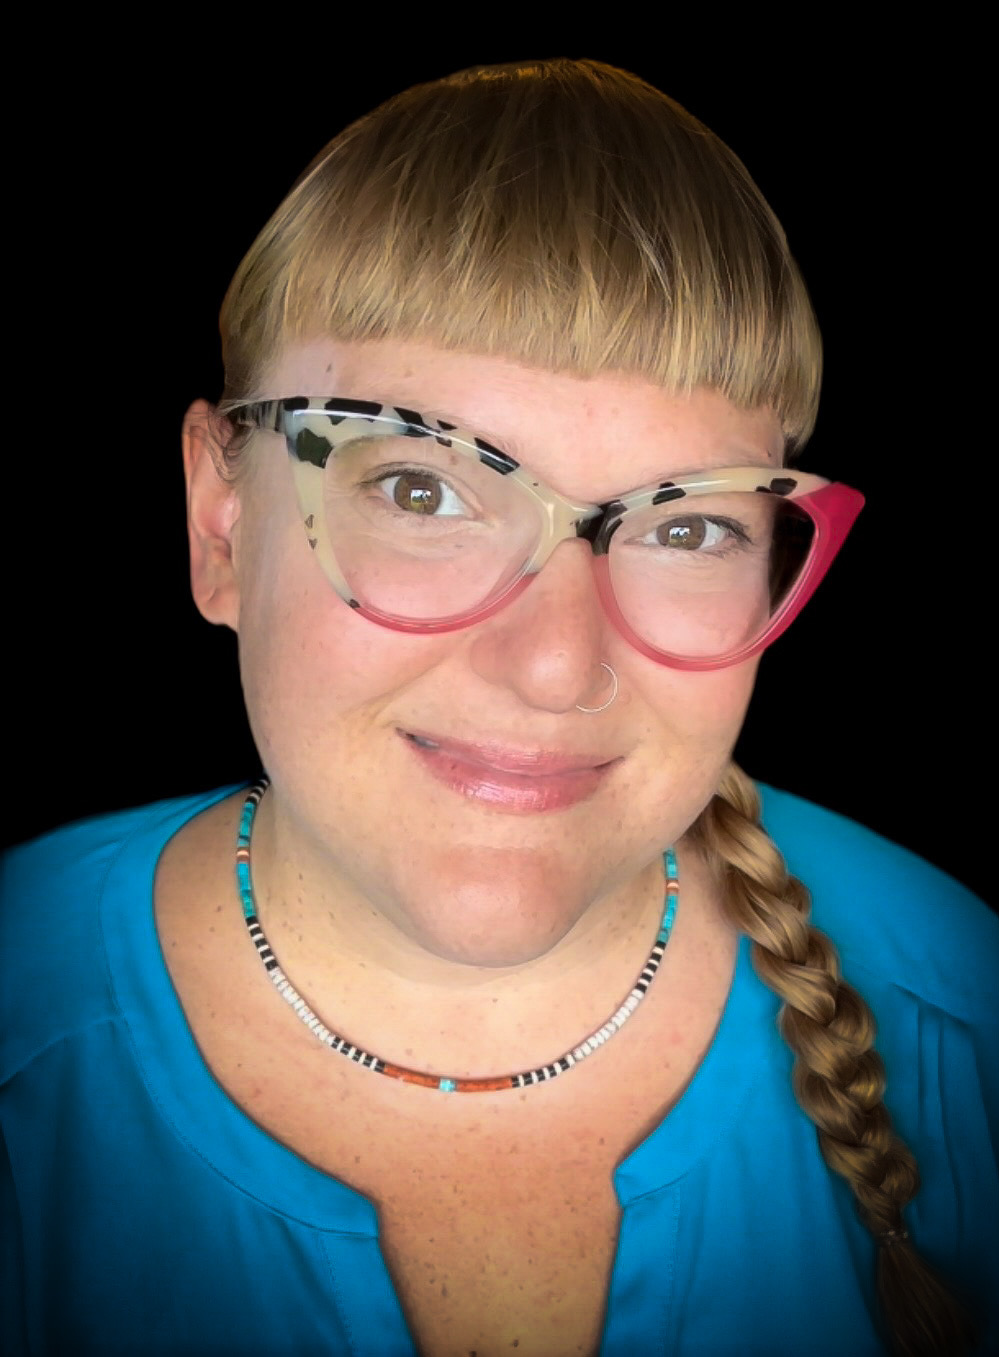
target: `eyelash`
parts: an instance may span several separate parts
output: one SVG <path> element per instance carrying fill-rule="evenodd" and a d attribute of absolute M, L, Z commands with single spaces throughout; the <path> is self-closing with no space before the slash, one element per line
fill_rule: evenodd
<path fill-rule="evenodd" d="M 730 552 L 754 545 L 752 537 L 747 533 L 743 525 L 734 519 L 702 513 L 693 513 L 666 520 L 652 528 L 642 537 L 630 537 L 626 545 L 645 546 L 647 538 L 655 534 L 657 527 L 673 525 L 680 526 L 692 520 L 701 520 L 712 526 L 724 529 L 730 535 L 728 540 L 708 550 L 692 549 L 686 552 L 691 557 L 710 554 L 714 556 L 725 555 Z M 650 550 L 656 545 L 662 548 L 665 544 L 647 543 Z"/>
<path fill-rule="evenodd" d="M 478 512 L 469 502 L 469 497 L 438 472 L 421 464 L 393 463 L 379 468 L 377 472 L 359 482 L 359 489 L 377 489 L 381 492 L 376 503 L 387 512 L 395 512 L 427 524 L 435 522 L 442 523 L 449 519 L 457 520 L 460 514 L 405 514 L 384 490 L 386 482 L 404 475 L 430 476 L 460 501 L 471 512 Z M 745 547 L 753 548 L 754 542 L 741 523 L 731 518 L 698 513 L 678 514 L 674 521 L 681 524 L 685 519 L 702 519 L 708 523 L 726 530 L 731 539 L 708 551 L 693 549 L 685 553 L 691 557 L 722 556 Z M 632 539 L 630 544 L 641 545 L 643 539 Z"/>
<path fill-rule="evenodd" d="M 359 487 L 366 490 L 376 488 L 383 490 L 386 482 L 405 475 L 429 476 L 454 495 L 466 508 L 470 507 L 467 503 L 467 497 L 440 474 L 424 466 L 408 464 L 392 464 L 379 468 L 377 473 L 359 482 Z M 437 518 L 457 517 L 457 515 L 445 515 L 426 515 L 426 520 Z M 390 504 L 392 499 L 387 495 L 382 496 L 386 507 Z M 421 515 L 411 515 L 416 519 Z M 402 512 L 396 504 L 397 511 Z"/>

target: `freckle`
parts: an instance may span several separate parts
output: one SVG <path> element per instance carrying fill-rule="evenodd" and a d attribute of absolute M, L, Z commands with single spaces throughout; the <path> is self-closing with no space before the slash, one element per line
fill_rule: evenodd
<path fill-rule="evenodd" d="M 448 1291 L 446 1285 L 442 1284 L 440 1293 L 442 1298 L 448 1298 Z"/>
<path fill-rule="evenodd" d="M 359 1164 L 361 1161 L 361 1157 L 358 1155 L 356 1155 L 354 1160 L 355 1164 Z"/>

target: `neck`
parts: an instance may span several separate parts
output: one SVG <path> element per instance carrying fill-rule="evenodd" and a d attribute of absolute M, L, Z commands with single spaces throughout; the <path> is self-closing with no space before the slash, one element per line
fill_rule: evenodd
<path fill-rule="evenodd" d="M 547 1061 L 576 1045 L 605 1021 L 634 986 L 658 932 L 664 906 L 664 872 L 660 856 L 606 881 L 600 895 L 565 906 L 572 925 L 550 946 L 514 959 L 465 959 L 429 947 L 387 892 L 365 894 L 359 881 L 308 839 L 269 791 L 260 808 L 252 834 L 252 875 L 257 914 L 286 976 L 324 1022 L 352 1042 L 392 1062 L 430 1071 L 475 1078 L 510 1073 Z M 662 970 L 676 972 L 678 951 L 695 956 L 704 921 L 704 873 L 694 854 L 679 851 L 683 909 Z"/>

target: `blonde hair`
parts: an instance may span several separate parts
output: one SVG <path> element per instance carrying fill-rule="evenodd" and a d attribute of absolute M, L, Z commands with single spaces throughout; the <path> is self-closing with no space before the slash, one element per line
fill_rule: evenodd
<path fill-rule="evenodd" d="M 760 823 L 760 797 L 750 778 L 734 764 L 730 764 L 715 796 L 694 827 L 693 836 L 723 884 L 726 910 L 733 925 L 752 940 L 752 959 L 759 978 L 782 1000 L 778 1029 L 796 1057 L 791 1078 L 798 1103 L 817 1127 L 820 1150 L 829 1168 L 844 1178 L 853 1192 L 860 1218 L 879 1243 L 876 1281 L 882 1313 L 895 1350 L 904 1357 L 961 1354 L 975 1336 L 968 1315 L 904 1234 L 903 1209 L 920 1187 L 915 1157 L 894 1130 L 884 1103 L 885 1079 L 883 1064 L 874 1049 L 875 1023 L 870 1009 L 858 993 L 842 979 L 837 952 L 827 936 L 809 923 L 810 897 L 802 882 L 788 873 L 783 857 Z M 894 1241 L 886 1246 L 886 1231 Z"/>
<path fill-rule="evenodd" d="M 780 225 L 742 164 L 715 135 L 672 100 L 634 76 L 594 61 L 554 60 L 475 69 L 404 91 L 345 130 L 316 157 L 254 241 L 228 288 L 221 313 L 226 402 L 256 397 L 264 368 L 289 340 L 332 334 L 345 341 L 417 337 L 447 349 L 503 355 L 543 368 L 586 375 L 608 370 L 636 373 L 677 392 L 706 384 L 746 409 L 770 404 L 778 413 L 791 449 L 804 443 L 814 426 L 821 375 L 821 342 L 811 305 Z"/>
<path fill-rule="evenodd" d="M 552 60 L 477 68 L 407 90 L 348 127 L 315 158 L 258 236 L 228 287 L 220 318 L 227 381 L 221 407 L 262 395 L 265 372 L 287 342 L 328 334 L 347 341 L 410 337 L 453 350 L 502 355 L 550 370 L 588 375 L 608 369 L 634 373 L 673 391 L 714 387 L 742 408 L 773 407 L 782 422 L 789 455 L 802 446 L 814 426 L 821 378 L 821 342 L 808 295 L 779 223 L 740 161 L 713 133 L 668 97 L 631 74 L 595 61 Z M 756 972 L 782 1000 L 780 1031 L 795 1054 L 794 1093 L 817 1129 L 825 1162 L 850 1183 L 861 1217 L 878 1240 L 902 1228 L 901 1211 L 919 1186 L 915 1160 L 893 1131 L 883 1101 L 884 1073 L 872 1046 L 875 1022 L 860 996 L 842 981 L 833 944 L 807 922 L 809 898 L 759 824 L 759 802 L 751 781 L 733 765 L 692 832 L 723 881 L 730 918 L 752 941 Z M 962 1313 L 908 1241 L 878 1249 L 878 1286 L 886 1322 L 900 1353 L 958 1352 L 968 1335 Z"/>

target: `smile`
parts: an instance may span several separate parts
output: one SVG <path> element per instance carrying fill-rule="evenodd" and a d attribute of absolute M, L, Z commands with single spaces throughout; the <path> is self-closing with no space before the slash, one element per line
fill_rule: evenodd
<path fill-rule="evenodd" d="M 399 730 L 400 734 L 419 763 L 435 780 L 461 795 L 509 812 L 532 813 L 564 809 L 590 798 L 598 789 L 610 771 L 621 760 L 597 755 L 573 755 L 542 749 L 513 749 L 495 744 L 477 744 L 435 739 L 427 734 Z"/>

